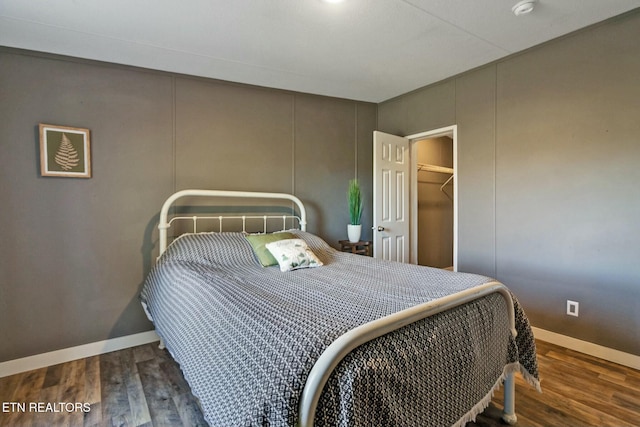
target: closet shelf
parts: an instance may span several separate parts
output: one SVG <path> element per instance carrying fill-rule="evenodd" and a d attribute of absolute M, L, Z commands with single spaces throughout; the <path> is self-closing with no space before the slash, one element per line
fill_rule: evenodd
<path fill-rule="evenodd" d="M 421 163 L 417 163 L 418 169 L 418 171 L 425 171 L 443 173 L 450 174 L 454 174 L 454 169 L 452 168 L 434 165 Z"/>
<path fill-rule="evenodd" d="M 440 191 L 444 192 L 444 187 L 450 182 L 451 182 L 454 177 L 454 169 L 452 168 L 422 163 L 418 163 L 418 172 L 423 171 L 436 172 L 440 173 L 451 174 L 451 176 L 440 186 Z"/>

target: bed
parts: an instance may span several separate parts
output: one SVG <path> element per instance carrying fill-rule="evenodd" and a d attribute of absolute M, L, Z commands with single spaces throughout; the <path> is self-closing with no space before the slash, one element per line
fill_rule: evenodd
<path fill-rule="evenodd" d="M 519 371 L 532 386 L 539 389 L 535 344 L 528 320 L 516 298 L 505 286 L 487 277 L 381 260 L 337 251 L 320 238 L 306 231 L 306 208 L 296 196 L 280 193 L 233 192 L 213 190 L 184 190 L 170 196 L 161 209 L 159 225 L 160 254 L 141 291 L 141 303 L 166 348 L 177 361 L 200 404 L 205 419 L 212 426 L 268 425 L 273 426 L 363 426 L 378 425 L 463 426 L 486 408 L 495 390 L 505 384 L 504 420 L 515 424 L 513 374 Z M 235 199 L 242 198 L 277 200 L 291 206 L 291 214 L 213 216 L 205 217 L 220 224 L 214 233 L 197 230 L 197 215 L 169 215 L 173 205 L 184 197 Z M 168 230 L 176 220 L 193 222 L 193 229 L 168 243 Z M 240 231 L 222 230 L 231 219 L 241 222 Z M 283 232 L 268 232 L 270 221 L 282 222 Z M 294 246 L 304 261 L 290 261 L 289 251 Z M 277 264 L 264 266 L 262 260 L 268 251 Z M 262 222 L 262 230 L 247 230 L 247 222 Z"/>

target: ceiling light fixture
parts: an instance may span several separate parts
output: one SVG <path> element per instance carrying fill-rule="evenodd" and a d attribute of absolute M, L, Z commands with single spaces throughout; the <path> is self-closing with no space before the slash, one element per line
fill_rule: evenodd
<path fill-rule="evenodd" d="M 329 3 L 334 4 L 341 3 L 345 0 L 321 0 L 325 3 Z"/>
<path fill-rule="evenodd" d="M 519 2 L 512 7 L 512 12 L 517 16 L 518 16 L 524 15 L 529 13 L 534 10 L 535 4 L 535 0 L 524 0 Z"/>

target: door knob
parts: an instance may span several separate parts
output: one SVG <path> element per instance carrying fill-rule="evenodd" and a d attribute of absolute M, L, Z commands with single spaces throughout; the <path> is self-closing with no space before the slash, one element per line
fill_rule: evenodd
<path fill-rule="evenodd" d="M 385 227 L 381 226 L 377 226 L 377 231 L 381 232 L 385 230 Z"/>

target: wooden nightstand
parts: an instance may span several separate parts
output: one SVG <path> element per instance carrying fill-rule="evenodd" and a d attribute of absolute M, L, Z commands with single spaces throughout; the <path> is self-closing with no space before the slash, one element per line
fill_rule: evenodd
<path fill-rule="evenodd" d="M 368 256 L 372 256 L 371 250 L 372 246 L 372 242 L 368 241 L 361 241 L 353 243 L 348 240 L 340 240 L 339 242 L 342 252 L 348 252 L 356 254 L 360 254 Z"/>

